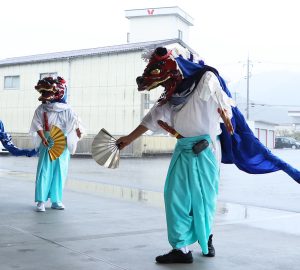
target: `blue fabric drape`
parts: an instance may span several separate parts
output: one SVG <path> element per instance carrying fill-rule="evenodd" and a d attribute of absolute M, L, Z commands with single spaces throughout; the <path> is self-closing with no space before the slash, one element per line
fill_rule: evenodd
<path fill-rule="evenodd" d="M 221 124 L 222 134 L 221 133 L 220 138 L 222 149 L 222 163 L 229 164 L 235 164 L 240 169 L 251 174 L 261 174 L 274 172 L 280 170 L 284 171 L 298 183 L 300 183 L 300 171 L 294 168 L 283 160 L 276 156 L 257 139 L 247 124 L 244 117 L 237 107 L 232 107 L 233 116 L 231 120 L 234 128 L 234 134 L 231 136 L 226 130 L 224 124 Z M 175 59 L 183 74 L 184 77 L 188 77 L 192 75 L 200 69 L 201 69 L 205 66 L 203 62 L 198 64 L 189 61 L 180 56 Z M 223 90 L 230 97 L 232 96 L 223 78 L 219 74 L 217 70 L 214 70 L 214 73 L 217 77 Z"/>
<path fill-rule="evenodd" d="M 13 144 L 11 135 L 5 132 L 3 123 L 0 119 L 0 140 L 5 149 L 7 149 L 12 155 L 17 156 L 26 156 L 30 157 L 35 155 L 38 153 L 33 149 L 22 149 L 18 148 Z"/>

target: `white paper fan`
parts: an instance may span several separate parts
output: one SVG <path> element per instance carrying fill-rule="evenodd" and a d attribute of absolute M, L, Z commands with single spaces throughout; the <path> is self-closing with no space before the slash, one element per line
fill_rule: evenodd
<path fill-rule="evenodd" d="M 116 168 L 119 166 L 120 152 L 120 151 L 116 143 L 116 139 L 108 132 L 104 129 L 101 129 L 100 131 L 95 137 L 92 143 L 92 148 L 91 150 L 93 159 L 100 165 L 105 167 L 108 168 Z"/>

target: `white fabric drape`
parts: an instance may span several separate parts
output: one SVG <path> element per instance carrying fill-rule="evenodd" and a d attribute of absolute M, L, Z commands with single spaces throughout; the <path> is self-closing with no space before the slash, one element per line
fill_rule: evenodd
<path fill-rule="evenodd" d="M 43 113 L 47 112 L 49 126 L 50 130 L 53 125 L 59 127 L 63 131 L 67 138 L 67 142 L 68 148 L 71 154 L 75 153 L 77 145 L 79 139 L 76 134 L 76 130 L 78 127 L 83 134 L 84 132 L 84 128 L 78 116 L 71 108 L 68 104 L 60 103 L 51 103 L 47 104 L 41 104 L 36 110 L 34 114 L 29 132 L 33 135 L 35 148 L 38 149 L 39 145 L 40 145 L 41 141 L 40 137 L 35 133 L 39 130 L 44 130 L 44 122 Z"/>
<path fill-rule="evenodd" d="M 232 118 L 232 113 L 231 106 L 235 105 L 233 100 L 227 96 L 225 92 L 222 89 L 217 77 L 211 72 L 206 72 L 201 79 L 196 88 L 185 105 L 178 111 L 173 110 L 168 102 L 161 106 L 157 104 L 154 105 L 143 119 L 141 125 L 156 133 L 165 133 L 157 123 L 157 120 L 161 120 L 168 123 L 171 126 L 184 137 L 192 137 L 207 134 L 211 137 L 213 143 L 214 153 L 220 161 L 221 155 L 219 144 L 217 141 L 217 137 L 221 132 L 220 123 L 222 120 L 217 110 L 221 108 L 226 110 L 229 117 Z"/>

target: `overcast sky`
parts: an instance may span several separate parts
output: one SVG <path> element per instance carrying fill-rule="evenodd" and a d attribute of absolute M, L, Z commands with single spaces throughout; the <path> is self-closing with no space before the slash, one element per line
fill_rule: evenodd
<path fill-rule="evenodd" d="M 126 43 L 126 34 L 129 30 L 128 23 L 123 11 L 127 9 L 178 6 L 194 18 L 194 25 L 190 31 L 190 40 L 189 45 L 205 59 L 206 63 L 221 69 L 229 79 L 235 80 L 244 76 L 245 69 L 242 64 L 247 60 L 248 53 L 253 63 L 252 73 L 256 73 L 269 69 L 281 69 L 300 70 L 300 41 L 299 34 L 300 18 L 296 0 L 155 0 L 72 0 L 9 0 L 0 2 L 1 14 L 0 18 L 1 40 L 0 59 L 19 56 L 78 49 L 82 49 Z"/>

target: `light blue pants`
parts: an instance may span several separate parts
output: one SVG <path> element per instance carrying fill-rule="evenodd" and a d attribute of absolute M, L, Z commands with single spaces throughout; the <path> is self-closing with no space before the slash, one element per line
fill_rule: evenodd
<path fill-rule="evenodd" d="M 202 136 L 183 138 L 178 140 L 176 146 L 169 168 L 165 185 L 164 193 L 167 225 L 169 242 L 173 248 L 180 248 L 194 243 L 198 241 L 204 254 L 208 254 L 208 248 L 207 244 L 209 236 L 211 232 L 216 206 L 216 201 L 218 192 L 219 174 L 219 170 L 217 161 L 211 149 L 211 140 L 207 134 Z M 206 149 L 196 156 L 192 150 L 193 145 L 203 139 L 206 139 L 210 144 Z"/>
<path fill-rule="evenodd" d="M 63 196 L 63 190 L 65 182 L 67 177 L 70 154 L 68 148 L 66 147 L 60 157 L 55 160 L 51 161 L 48 152 L 48 148 L 41 143 L 39 150 L 39 157 L 37 170 L 36 177 L 35 200 L 37 202 L 46 202 L 50 198 L 51 202 L 62 202 Z M 49 136 L 48 133 L 44 135 Z"/>

